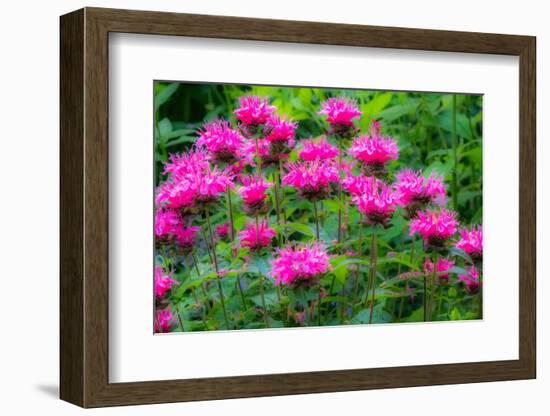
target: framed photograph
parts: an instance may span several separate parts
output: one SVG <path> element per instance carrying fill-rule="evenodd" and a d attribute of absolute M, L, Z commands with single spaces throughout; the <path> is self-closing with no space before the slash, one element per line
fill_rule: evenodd
<path fill-rule="evenodd" d="M 523 379 L 536 377 L 535 288 L 535 37 L 90 8 L 61 16 L 61 399 L 85 407 L 92 407 Z"/>

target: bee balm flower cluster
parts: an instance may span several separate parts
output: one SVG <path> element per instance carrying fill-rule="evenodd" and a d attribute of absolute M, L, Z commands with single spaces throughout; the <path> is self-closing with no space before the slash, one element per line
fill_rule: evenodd
<path fill-rule="evenodd" d="M 321 325 L 323 311 L 333 307 L 322 298 L 336 295 L 334 287 L 345 293 L 347 274 L 355 275 L 351 312 L 359 302 L 370 307 L 370 323 L 376 301 L 377 249 L 376 236 L 400 223 L 406 223 L 402 237 L 423 242 L 421 254 L 410 251 L 407 256 L 423 256 L 415 275 L 424 276 L 423 300 L 430 305 L 426 276 L 438 277 L 430 284 L 447 285 L 457 281 L 472 296 L 481 291 L 482 225 L 460 225 L 458 213 L 446 207 L 447 192 L 443 177 L 436 173 L 406 167 L 397 170 L 400 151 L 397 138 L 382 133 L 382 124 L 372 119 L 368 132 L 361 133 L 362 113 L 356 100 L 344 97 L 332 97 L 321 103 L 318 113 L 326 122 L 323 134 L 313 137 L 289 116 L 279 113 L 268 97 L 246 95 L 238 98 L 238 107 L 227 119 L 217 118 L 204 124 L 198 131 L 195 145 L 181 153 L 172 153 L 165 164 L 155 194 L 154 232 L 157 252 L 154 272 L 155 332 L 165 332 L 201 325 L 201 329 L 233 329 L 243 324 L 245 317 L 263 321 L 262 325 L 303 325 L 314 316 Z M 343 257 L 366 257 L 362 231 L 371 236 L 367 280 L 363 286 L 360 279 L 366 261 L 334 266 Z M 350 216 L 356 219 L 359 239 L 350 243 Z M 275 302 L 285 311 L 276 320 L 268 315 Z M 276 289 L 275 296 L 265 297 L 266 286 Z M 191 308 L 187 314 L 178 313 L 181 303 Z M 340 320 L 344 321 L 348 305 L 341 305 Z M 318 297 L 303 294 L 318 287 Z M 403 263 L 403 256 L 391 254 Z M 187 294 L 193 300 L 184 304 Z M 307 221 L 313 217 L 315 227 Z"/>

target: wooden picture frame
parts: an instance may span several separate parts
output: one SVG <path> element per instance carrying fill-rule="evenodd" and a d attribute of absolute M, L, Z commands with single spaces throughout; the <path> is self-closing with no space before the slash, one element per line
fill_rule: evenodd
<path fill-rule="evenodd" d="M 536 275 L 536 180 L 535 173 L 536 41 L 534 37 L 522 36 L 335 24 L 91 8 L 84 8 L 61 17 L 61 158 L 60 329 L 60 395 L 62 399 L 83 407 L 93 407 L 327 392 L 536 378 Z M 519 342 L 519 359 L 515 360 L 281 374 L 125 383 L 108 383 L 108 221 L 108 36 L 110 32 L 286 42 L 508 55 L 518 56 L 520 69 L 519 114 L 520 199 Z"/>

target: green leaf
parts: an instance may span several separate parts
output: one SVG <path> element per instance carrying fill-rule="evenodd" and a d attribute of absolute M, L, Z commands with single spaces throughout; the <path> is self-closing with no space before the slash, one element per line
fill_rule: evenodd
<path fill-rule="evenodd" d="M 248 269 L 249 272 L 254 273 L 263 274 L 261 275 L 267 276 L 269 275 L 271 268 L 271 266 L 268 258 L 262 256 L 254 255 L 253 260 L 249 266 Z"/>
<path fill-rule="evenodd" d="M 458 135 L 464 138 L 471 138 L 468 119 L 464 113 L 457 111 L 456 118 L 457 135 Z M 442 128 L 448 132 L 453 132 L 452 119 L 452 110 L 445 110 L 438 115 L 439 124 Z"/>
<path fill-rule="evenodd" d="M 460 320 L 462 319 L 460 311 L 459 312 L 458 308 L 454 307 L 450 313 L 450 319 L 453 320 Z"/>
<path fill-rule="evenodd" d="M 449 250 L 449 253 L 454 256 L 460 257 L 468 262 L 468 263 L 473 264 L 473 261 L 471 257 L 461 249 L 455 247 L 451 247 Z"/>
<path fill-rule="evenodd" d="M 424 311 L 422 307 L 421 307 L 412 312 L 413 313 L 401 321 L 405 322 L 422 322 L 424 319 Z"/>
<path fill-rule="evenodd" d="M 159 139 L 163 142 L 166 142 L 165 138 L 168 134 L 172 132 L 173 128 L 171 122 L 168 118 L 164 118 L 158 122 L 159 135 L 160 135 Z"/>
<path fill-rule="evenodd" d="M 274 227 L 278 232 L 282 232 L 282 230 L 288 230 L 302 233 L 303 234 L 310 237 L 315 237 L 315 233 L 310 227 L 306 225 L 301 223 L 291 222 L 287 222 L 287 223 L 279 225 L 275 225 Z"/>
<path fill-rule="evenodd" d="M 154 100 L 155 111 L 156 111 L 176 92 L 180 85 L 179 83 L 171 83 L 163 88 L 155 97 Z"/>
<path fill-rule="evenodd" d="M 386 109 L 379 114 L 379 118 L 382 119 L 387 123 L 392 122 L 397 119 L 407 114 L 415 112 L 417 108 L 419 103 L 418 99 L 411 98 L 411 99 L 402 104 L 396 105 Z"/>
<path fill-rule="evenodd" d="M 355 316 L 354 315 L 350 322 L 353 324 L 365 324 L 369 322 L 370 314 L 370 310 L 368 309 L 362 309 L 364 310 L 360 310 Z"/>

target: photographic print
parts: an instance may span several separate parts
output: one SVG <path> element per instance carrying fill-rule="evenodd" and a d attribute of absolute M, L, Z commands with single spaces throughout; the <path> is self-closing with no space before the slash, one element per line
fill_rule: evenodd
<path fill-rule="evenodd" d="M 155 267 L 152 275 L 155 309 L 153 315 L 155 333 L 406 323 L 483 319 L 482 263 L 483 248 L 482 225 L 482 95 L 441 93 L 155 81 L 153 86 L 155 179 L 154 208 Z"/>

